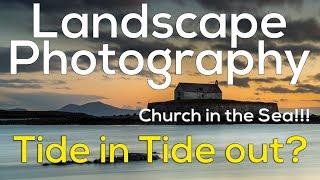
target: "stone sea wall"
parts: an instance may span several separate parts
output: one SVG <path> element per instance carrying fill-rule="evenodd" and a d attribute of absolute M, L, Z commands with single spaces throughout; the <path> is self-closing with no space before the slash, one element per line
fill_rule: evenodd
<path fill-rule="evenodd" d="M 277 103 L 255 102 L 238 101 L 230 100 L 220 100 L 210 99 L 208 100 L 176 100 L 164 102 L 160 102 L 150 103 L 148 105 L 148 109 L 155 109 L 155 111 L 160 112 L 189 112 L 193 108 L 196 112 L 205 113 L 206 109 L 208 109 L 213 112 L 218 112 L 222 114 L 227 110 L 233 111 L 231 110 L 234 109 L 238 112 L 244 113 L 246 112 L 250 112 L 254 114 L 254 115 L 258 115 L 261 108 L 266 108 L 268 109 L 270 114 L 274 112 L 279 112 L 278 108 Z"/>

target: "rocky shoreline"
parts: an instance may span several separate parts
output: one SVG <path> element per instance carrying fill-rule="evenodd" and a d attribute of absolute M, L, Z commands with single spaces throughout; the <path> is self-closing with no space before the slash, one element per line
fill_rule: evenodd
<path fill-rule="evenodd" d="M 88 161 L 84 163 L 80 164 L 73 161 L 69 160 L 65 162 L 55 163 L 43 163 L 42 166 L 57 166 L 74 165 L 91 164 L 109 164 L 111 163 L 107 160 L 111 159 L 108 157 L 106 157 L 106 161 L 105 163 L 101 163 L 101 159 L 96 159 L 92 161 Z M 128 158 L 129 162 L 145 161 L 146 163 L 147 159 L 147 154 L 145 153 L 128 153 Z M 114 158 L 114 163 L 124 163 L 124 156 L 118 156 Z M 159 160 L 160 158 L 160 157 L 157 152 L 153 152 L 152 159 L 155 160 Z"/>

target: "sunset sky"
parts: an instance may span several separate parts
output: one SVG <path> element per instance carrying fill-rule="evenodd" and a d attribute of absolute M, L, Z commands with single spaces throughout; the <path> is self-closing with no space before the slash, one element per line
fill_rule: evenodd
<path fill-rule="evenodd" d="M 234 86 L 225 85 L 227 69 L 224 64 L 223 75 L 204 76 L 198 73 L 195 67 L 195 58 L 188 58 L 183 61 L 183 70 L 182 75 L 172 75 L 172 85 L 165 90 L 154 90 L 147 83 L 147 79 L 161 80 L 161 76 L 154 75 L 146 69 L 139 76 L 130 76 L 120 73 L 116 75 L 108 76 L 103 73 L 100 58 L 95 72 L 88 76 L 75 75 L 70 68 L 67 75 L 60 75 L 58 63 L 51 64 L 51 75 L 43 75 L 43 67 L 41 58 L 33 65 L 18 68 L 18 75 L 10 75 L 10 40 L 31 40 L 36 42 L 40 48 L 44 39 L 33 39 L 33 16 L 32 1 L 18 0 L 0 1 L 0 108 L 24 108 L 35 110 L 57 109 L 69 103 L 80 104 L 93 101 L 100 101 L 114 106 L 134 109 L 146 106 L 148 102 L 169 100 L 173 98 L 174 87 L 180 82 L 213 83 L 216 79 L 220 82 L 224 99 L 277 102 L 280 108 L 307 107 L 320 108 L 320 63 L 319 59 L 320 41 L 320 2 L 315 0 L 248 0 L 244 1 L 192 0 L 188 1 L 178 0 L 152 0 L 148 1 L 132 0 L 98 0 L 90 1 L 84 0 L 74 1 L 58 0 L 41 2 L 41 29 L 61 32 L 61 20 L 67 13 L 112 13 L 120 23 L 122 18 L 126 13 L 141 11 L 141 3 L 148 3 L 149 16 L 162 12 L 170 13 L 172 17 L 169 24 L 174 24 L 177 17 L 184 13 L 191 12 L 196 14 L 200 17 L 207 13 L 225 13 L 229 18 L 231 13 L 251 13 L 260 21 L 263 16 L 272 12 L 280 13 L 286 18 L 287 27 L 284 31 L 285 37 L 275 40 L 268 39 L 259 32 L 254 38 L 240 41 L 239 49 L 251 51 L 256 61 L 258 39 L 265 40 L 267 49 L 274 49 L 284 55 L 284 50 L 292 50 L 298 60 L 304 50 L 310 50 L 311 53 L 299 79 L 298 85 L 293 86 L 289 85 L 292 74 L 287 60 L 283 58 L 283 75 L 275 76 L 275 61 L 267 60 L 266 75 L 258 75 L 257 62 L 252 72 L 247 76 L 236 76 Z M 129 49 L 134 49 L 145 55 L 156 49 L 165 49 L 178 50 L 191 49 L 197 52 L 205 50 L 221 50 L 226 51 L 230 49 L 230 41 L 225 39 L 206 39 L 201 37 L 188 40 L 177 36 L 164 40 L 158 40 L 151 37 L 146 39 L 131 39 L 121 36 L 121 29 L 118 28 L 120 36 L 116 39 L 110 39 L 108 22 L 101 27 L 101 38 L 69 39 L 60 34 L 58 39 L 50 39 L 51 50 L 59 49 L 71 55 L 76 51 L 84 49 L 96 53 L 101 50 L 103 44 L 108 44 L 119 53 Z M 195 22 L 187 21 L 184 25 L 186 29 L 199 31 L 199 18 Z M 22 58 L 30 56 L 30 51 L 22 48 L 19 52 Z M 80 27 L 76 22 L 71 24 L 70 28 L 75 30 Z M 214 65 L 210 59 L 205 61 L 208 68 Z M 113 58 L 114 68 L 118 68 L 117 63 L 118 58 Z M 214 22 L 207 27 L 213 29 L 218 28 Z M 240 28 L 246 29 L 249 25 L 243 22 Z M 137 28 L 136 24 L 132 22 L 132 29 Z M 239 60 L 239 67 L 246 64 Z M 161 68 L 161 59 L 157 64 Z M 154 28 L 150 22 L 150 30 Z"/>

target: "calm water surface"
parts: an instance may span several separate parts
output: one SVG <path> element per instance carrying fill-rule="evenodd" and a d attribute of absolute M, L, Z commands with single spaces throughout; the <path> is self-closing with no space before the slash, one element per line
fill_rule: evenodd
<path fill-rule="evenodd" d="M 255 180 L 259 177 L 260 180 L 269 179 L 278 180 L 295 179 L 320 179 L 320 125 L 244 125 L 224 126 L 219 126 L 0 126 L 0 179 L 102 179 L 135 179 L 144 180 L 151 179 L 155 180 L 172 179 L 192 179 L 196 180 L 207 179 L 242 179 L 246 180 L 250 179 Z M 31 162 L 27 164 L 20 164 L 20 144 L 12 141 L 12 135 L 44 135 L 44 144 L 55 142 L 60 142 L 60 135 L 67 135 L 69 144 L 80 142 L 88 144 L 92 152 L 89 158 L 94 159 L 99 157 L 99 137 L 105 134 L 108 138 L 108 142 L 119 143 L 125 143 L 129 148 L 129 152 L 145 152 L 145 143 L 137 141 L 137 136 L 142 134 L 155 135 L 169 135 L 170 139 L 169 143 L 185 142 L 185 137 L 192 134 L 194 147 L 195 145 L 206 142 L 215 145 L 216 151 L 215 161 L 213 164 L 205 165 L 198 163 L 194 158 L 194 162 L 190 164 L 178 164 L 171 162 L 165 165 L 159 161 L 149 165 L 145 162 L 132 162 L 128 164 L 100 165 L 75 165 L 60 167 L 44 167 L 35 163 L 36 151 L 34 142 L 29 145 L 28 160 Z M 271 143 L 273 138 L 279 138 L 284 143 L 286 139 L 293 135 L 300 135 L 305 137 L 308 141 L 308 145 L 307 149 L 300 153 L 300 162 L 297 164 L 291 164 L 291 152 L 296 145 L 288 145 L 282 150 L 280 155 L 285 159 L 285 164 L 279 164 L 272 163 L 254 165 L 247 160 L 240 164 L 236 165 L 227 163 L 224 157 L 224 149 L 228 144 L 236 142 L 243 144 L 256 143 L 257 155 L 261 152 L 260 143 Z M 161 143 L 155 143 L 155 151 L 161 152 Z M 272 160 L 271 153 L 269 159 Z"/>

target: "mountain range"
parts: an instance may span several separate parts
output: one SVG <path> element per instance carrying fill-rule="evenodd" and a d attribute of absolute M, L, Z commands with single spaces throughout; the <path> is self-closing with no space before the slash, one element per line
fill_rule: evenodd
<path fill-rule="evenodd" d="M 57 110 L 58 111 L 63 112 L 80 113 L 84 113 L 90 115 L 102 117 L 100 116 L 106 116 L 125 115 L 129 114 L 131 115 L 138 112 L 138 110 L 124 109 L 116 107 L 100 102 L 92 102 L 84 104 L 83 105 L 69 104 Z"/>

